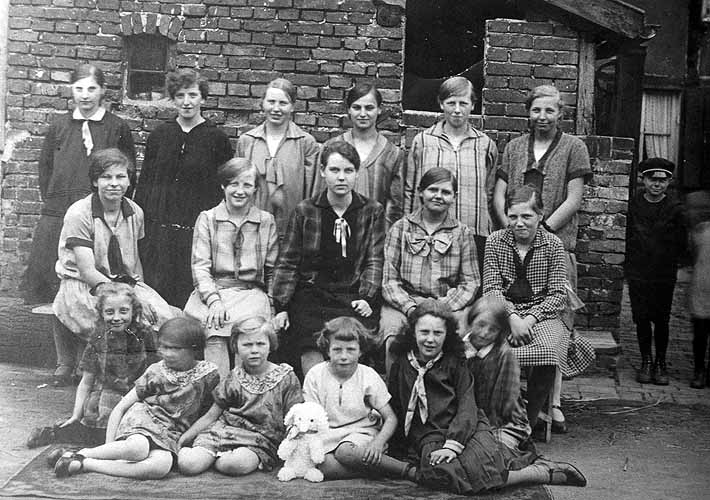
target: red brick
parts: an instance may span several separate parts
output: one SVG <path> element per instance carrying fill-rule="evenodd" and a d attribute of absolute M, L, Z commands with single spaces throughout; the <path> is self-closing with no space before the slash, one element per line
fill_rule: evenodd
<path fill-rule="evenodd" d="M 489 62 L 487 65 L 487 75 L 498 75 L 521 76 L 529 76 L 533 70 L 532 66 L 528 64 L 506 63 Z"/>
<path fill-rule="evenodd" d="M 329 62 L 327 63 L 321 63 L 319 66 L 319 72 L 322 74 L 343 74 L 343 65 L 340 63 Z"/>
<path fill-rule="evenodd" d="M 355 52 L 350 50 L 321 49 L 313 49 L 312 54 L 313 59 L 338 60 L 351 60 L 355 57 Z M 359 55 L 363 54 L 361 52 Z"/>
<path fill-rule="evenodd" d="M 493 33 L 489 33 L 487 37 L 488 42 L 491 47 L 502 47 L 525 48 L 533 48 L 533 37 L 529 35 L 505 34 Z"/>
<path fill-rule="evenodd" d="M 298 36 L 291 34 L 276 34 L 274 37 L 274 44 L 278 46 L 298 46 Z"/>
<path fill-rule="evenodd" d="M 266 49 L 265 56 L 271 58 L 297 59 L 301 60 L 309 58 L 309 49 L 288 48 L 284 47 L 267 47 Z"/>
<path fill-rule="evenodd" d="M 323 11 L 305 10 L 300 12 L 300 19 L 304 21 L 319 22 L 324 21 L 325 17 L 325 12 Z"/>
<path fill-rule="evenodd" d="M 549 23 L 537 22 L 511 22 L 509 25 L 509 31 L 515 33 L 521 33 L 537 35 L 549 35 L 553 34 L 553 25 Z"/>
<path fill-rule="evenodd" d="M 535 49 L 544 50 L 571 51 L 578 51 L 578 41 L 576 38 L 570 39 L 571 38 L 548 37 L 535 37 L 533 46 Z"/>
<path fill-rule="evenodd" d="M 342 39 L 338 37 L 329 37 L 321 36 L 318 43 L 319 47 L 326 48 L 330 48 L 339 49 L 342 44 Z"/>
<path fill-rule="evenodd" d="M 300 12 L 295 9 L 280 9 L 277 11 L 278 19 L 283 20 L 295 20 L 299 18 Z"/>
<path fill-rule="evenodd" d="M 509 22 L 502 20 L 486 20 L 486 31 L 489 32 L 504 32 L 502 33 L 508 32 L 509 26 Z"/>
<path fill-rule="evenodd" d="M 252 43 L 266 46 L 267 45 L 273 45 L 274 35 L 270 33 L 264 33 L 260 32 L 252 34 Z"/>
<path fill-rule="evenodd" d="M 255 8 L 253 11 L 253 19 L 276 19 L 276 9 Z"/>
<path fill-rule="evenodd" d="M 528 130 L 528 120 L 524 118 L 500 117 L 494 116 L 487 116 L 485 119 L 485 129 L 490 130 L 503 130 L 526 131 Z"/>
<path fill-rule="evenodd" d="M 555 60 L 554 52 L 535 50 L 516 50 L 510 52 L 512 62 L 517 63 L 530 63 L 540 65 L 547 65 L 554 64 Z"/>
<path fill-rule="evenodd" d="M 577 79 L 577 66 L 536 66 L 534 69 L 534 76 L 538 78 L 565 79 Z"/>
<path fill-rule="evenodd" d="M 327 35 L 329 36 L 333 34 L 334 30 L 333 25 L 323 24 L 315 24 L 308 22 L 299 22 L 297 23 L 290 23 L 288 29 L 289 33 L 306 34 Z"/>
<path fill-rule="evenodd" d="M 296 68 L 296 62 L 292 60 L 274 60 L 274 71 L 294 71 Z"/>

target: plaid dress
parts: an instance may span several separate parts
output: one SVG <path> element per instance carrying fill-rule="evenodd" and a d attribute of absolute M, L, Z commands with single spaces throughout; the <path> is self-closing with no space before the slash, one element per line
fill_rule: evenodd
<path fill-rule="evenodd" d="M 494 232 L 489 238 L 486 245 L 484 264 L 483 291 L 484 295 L 491 295 L 502 301 L 510 314 L 515 313 L 522 317 L 533 315 L 538 322 L 533 329 L 532 343 L 513 349 L 522 367 L 555 365 L 559 367 L 564 376 L 574 376 L 580 372 L 580 363 L 584 366 L 585 360 L 572 359 L 572 367 L 568 362 L 568 355 L 571 333 L 560 319 L 561 314 L 567 306 L 565 250 L 561 241 L 558 237 L 543 230 L 538 230 L 524 263 L 524 276 L 530 285 L 531 295 L 525 299 L 514 298 L 512 287 L 518 277 L 515 260 L 517 256 L 513 233 L 508 228 Z"/>

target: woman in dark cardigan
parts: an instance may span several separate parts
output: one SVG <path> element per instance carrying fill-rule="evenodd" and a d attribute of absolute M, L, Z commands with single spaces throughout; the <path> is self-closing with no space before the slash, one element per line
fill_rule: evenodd
<path fill-rule="evenodd" d="M 172 305 L 183 308 L 193 288 L 191 269 L 191 250 L 194 224 L 199 213 L 218 204 L 222 197 L 216 169 L 233 156 L 233 149 L 226 134 L 201 115 L 201 107 L 208 96 L 208 82 L 192 70 L 185 69 L 167 75 L 167 90 L 178 111 L 177 118 L 158 126 L 148 137 L 144 160 L 134 199 L 145 211 L 145 237 L 142 241 L 141 252 L 145 273 L 145 281 Z"/>
<path fill-rule="evenodd" d="M 48 128 L 38 166 L 40 194 L 43 202 L 40 219 L 36 228 L 27 268 L 21 285 L 28 303 L 51 302 L 58 291 L 59 279 L 54 270 L 57 259 L 57 249 L 64 216 L 69 206 L 93 192 L 89 176 L 89 156 L 91 152 L 114 147 L 120 149 L 133 163 L 135 159 L 134 142 L 128 125 L 124 120 L 109 112 L 102 106 L 105 89 L 105 80 L 102 70 L 91 64 L 82 64 L 73 72 L 70 86 L 75 107 L 73 111 L 62 115 Z"/>

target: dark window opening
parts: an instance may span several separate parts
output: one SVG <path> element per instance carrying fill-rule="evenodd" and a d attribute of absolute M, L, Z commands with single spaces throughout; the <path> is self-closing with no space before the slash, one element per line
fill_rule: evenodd
<path fill-rule="evenodd" d="M 480 98 L 483 85 L 483 66 L 485 26 L 486 19 L 503 18 L 523 19 L 523 13 L 516 0 L 480 0 L 467 2 L 459 0 L 408 0 L 406 4 L 406 37 L 404 63 L 403 108 L 424 111 L 440 111 L 436 96 L 439 85 L 447 78 L 459 74 L 471 80 L 479 100 L 474 109 L 474 113 L 480 113 Z"/>
<path fill-rule="evenodd" d="M 169 57 L 168 53 L 169 45 L 167 38 L 159 35 L 140 34 L 125 38 L 127 55 L 126 62 L 126 94 L 130 99 L 147 100 L 159 100 L 165 97 L 165 76 L 169 66 Z"/>

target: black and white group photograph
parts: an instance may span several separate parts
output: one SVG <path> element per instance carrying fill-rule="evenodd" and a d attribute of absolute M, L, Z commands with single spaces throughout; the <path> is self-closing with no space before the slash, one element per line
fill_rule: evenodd
<path fill-rule="evenodd" d="M 710 145 L 710 0 L 0 0 L 0 435 L 0 498 L 74 500 L 454 500 L 702 500 L 710 490 Z"/>

